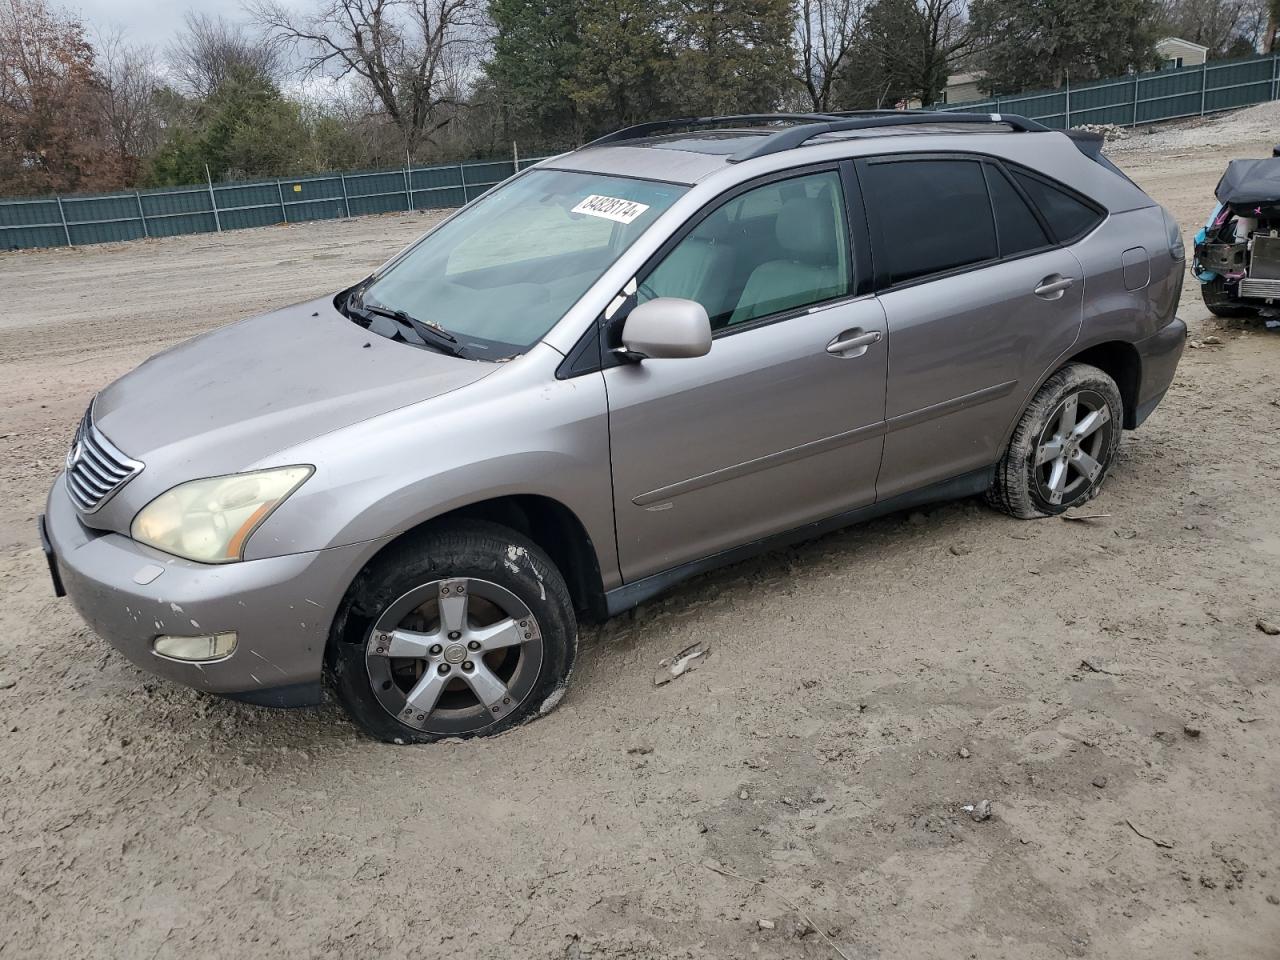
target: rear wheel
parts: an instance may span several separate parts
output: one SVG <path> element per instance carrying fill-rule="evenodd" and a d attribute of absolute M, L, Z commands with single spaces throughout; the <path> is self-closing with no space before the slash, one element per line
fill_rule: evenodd
<path fill-rule="evenodd" d="M 491 523 L 468 523 L 439 529 L 397 545 L 375 559 L 354 584 L 331 637 L 328 659 L 333 687 L 352 719 L 371 736 L 390 742 L 428 742 L 442 738 L 491 735 L 539 715 L 556 705 L 567 684 L 576 652 L 577 628 L 569 593 L 558 570 L 536 545 L 513 531 Z"/>
<path fill-rule="evenodd" d="M 1118 449 L 1123 419 L 1123 403 L 1117 384 L 1104 372 L 1087 364 L 1071 363 L 1059 370 L 1042 386 L 1020 420 L 986 497 L 991 505 L 1015 517 L 1026 519 L 1060 514 L 1095 497 Z"/>
<path fill-rule="evenodd" d="M 1217 317 L 1224 318 L 1244 318 L 1257 316 L 1257 308 L 1243 304 L 1230 296 L 1226 289 L 1225 282 L 1220 276 L 1205 284 L 1201 288 L 1203 300 L 1210 313 Z"/>

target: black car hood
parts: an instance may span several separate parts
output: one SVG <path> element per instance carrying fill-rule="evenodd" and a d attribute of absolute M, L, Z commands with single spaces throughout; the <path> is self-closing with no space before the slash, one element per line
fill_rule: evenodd
<path fill-rule="evenodd" d="M 1274 217 L 1280 214 L 1280 158 L 1264 158 L 1260 159 L 1244 159 L 1231 161 L 1219 182 L 1215 191 L 1216 198 L 1238 215 L 1249 217 Z"/>

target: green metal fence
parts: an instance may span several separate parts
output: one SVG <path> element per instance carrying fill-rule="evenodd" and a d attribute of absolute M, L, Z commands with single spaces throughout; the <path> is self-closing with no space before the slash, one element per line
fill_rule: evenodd
<path fill-rule="evenodd" d="M 1280 53 L 1227 61 L 1209 61 L 1202 65 L 1137 74 L 1080 85 L 1065 84 L 1062 89 L 1037 91 L 960 103 L 935 105 L 935 110 L 1008 113 L 1021 115 L 1058 129 L 1089 124 L 1133 125 L 1202 115 L 1279 99 Z"/>
<path fill-rule="evenodd" d="M 0 200 L 0 250 L 79 245 L 221 231 L 296 222 L 460 206 L 477 197 L 517 171 L 543 158 L 516 159 L 380 171 L 362 171 L 250 182 L 228 182 L 97 195 L 76 195 Z"/>
<path fill-rule="evenodd" d="M 219 183 L 101 195 L 76 195 L 0 200 L 0 250 L 76 245 L 198 233 L 400 211 L 456 207 L 480 195 L 510 175 L 541 158 L 515 159 L 379 171 L 352 172 L 242 183 Z M 1135 125 L 1211 113 L 1280 99 L 1280 53 L 1140 74 L 1086 84 L 954 104 L 939 104 L 935 110 L 1018 113 L 1059 130 L 1084 124 Z"/>

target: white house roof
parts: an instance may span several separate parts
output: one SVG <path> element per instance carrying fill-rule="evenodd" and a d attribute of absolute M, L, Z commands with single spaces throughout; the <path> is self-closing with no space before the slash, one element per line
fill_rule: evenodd
<path fill-rule="evenodd" d="M 1158 48 L 1167 44 L 1175 44 L 1205 52 L 1209 50 L 1208 46 L 1203 45 L 1177 37 L 1164 37 L 1154 45 Z"/>

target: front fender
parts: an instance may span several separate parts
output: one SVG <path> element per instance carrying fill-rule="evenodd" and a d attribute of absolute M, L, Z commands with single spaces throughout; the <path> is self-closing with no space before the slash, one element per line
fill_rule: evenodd
<path fill-rule="evenodd" d="M 563 356 L 543 344 L 484 379 L 434 400 L 392 412 L 293 447 L 272 460 L 314 463 L 316 474 L 260 526 L 247 545 L 246 560 L 392 537 L 460 507 L 502 496 L 535 495 L 555 500 L 575 514 L 595 546 L 606 590 L 619 583 L 614 529 L 607 409 L 603 377 L 597 374 L 557 381 L 554 371 Z"/>

